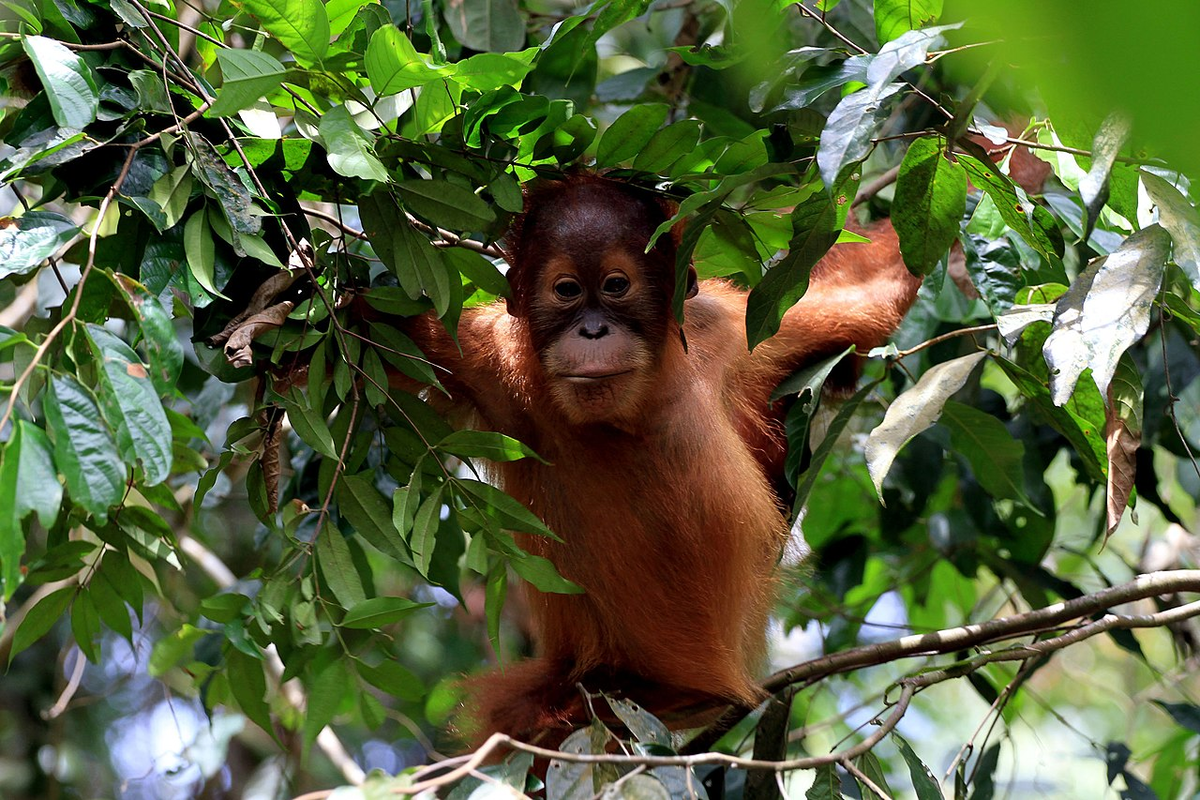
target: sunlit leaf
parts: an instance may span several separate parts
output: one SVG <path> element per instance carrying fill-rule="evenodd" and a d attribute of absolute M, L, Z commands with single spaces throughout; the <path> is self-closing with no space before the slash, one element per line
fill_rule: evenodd
<path fill-rule="evenodd" d="M 324 4 L 319 0 L 244 0 L 244 7 L 259 20 L 268 33 L 275 37 L 303 63 L 310 65 L 321 60 L 328 50 L 330 38 L 330 24 Z"/>
<path fill-rule="evenodd" d="M 932 426 L 939 418 L 946 401 L 963 386 L 976 367 L 987 355 L 986 350 L 938 364 L 928 370 L 913 387 L 896 398 L 889 407 L 881 424 L 872 431 L 867 440 L 865 454 L 869 471 L 876 490 L 882 499 L 882 484 L 899 450 L 915 436 Z"/>

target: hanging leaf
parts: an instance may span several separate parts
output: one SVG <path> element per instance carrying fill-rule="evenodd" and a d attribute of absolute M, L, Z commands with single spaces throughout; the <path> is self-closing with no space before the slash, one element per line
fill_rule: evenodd
<path fill-rule="evenodd" d="M 384 182 L 389 181 L 389 173 L 373 152 L 373 142 L 366 132 L 360 128 L 343 104 L 330 110 L 321 117 L 319 125 L 320 134 L 326 149 L 329 166 L 340 175 Z"/>
<path fill-rule="evenodd" d="M 1173 245 L 1173 260 L 1187 275 L 1193 287 L 1200 292 L 1200 213 L 1175 186 L 1157 175 L 1144 171 L 1139 174 L 1148 194 L 1158 207 L 1159 224 L 1171 234 Z"/>
<path fill-rule="evenodd" d="M 26 274 L 38 267 L 72 240 L 79 230 L 71 221 L 56 213 L 40 211 L 30 211 L 19 217 L 0 217 L 0 278 Z"/>
<path fill-rule="evenodd" d="M 960 222 L 965 212 L 967 180 L 965 169 L 948 158 L 946 141 L 939 137 L 922 137 L 911 144 L 899 168 L 892 210 L 892 218 L 905 263 L 914 274 L 929 275 L 946 255 L 958 235 Z"/>
<path fill-rule="evenodd" d="M 988 355 L 985 350 L 935 365 L 924 374 L 913 387 L 896 398 L 889 407 L 881 424 L 870 433 L 864 450 L 869 472 L 877 492 L 882 500 L 882 484 L 898 452 L 911 439 L 937 422 L 948 399 L 963 387 L 976 366 Z"/>
<path fill-rule="evenodd" d="M 99 92 L 91 69 L 85 61 L 60 42 L 41 36 L 26 36 L 21 39 L 22 47 L 32 63 L 42 84 L 56 123 L 61 128 L 82 129 L 93 122 L 96 118 L 99 107 Z"/>
<path fill-rule="evenodd" d="M 104 328 L 88 324 L 87 331 L 93 353 L 100 366 L 100 397 L 106 419 L 116 434 L 116 441 L 125 463 L 131 467 L 140 462 L 144 475 L 145 486 L 153 486 L 168 478 L 172 463 L 172 438 L 171 429 L 147 368 L 127 344 Z"/>
<path fill-rule="evenodd" d="M 1131 121 L 1123 114 L 1115 112 L 1105 118 L 1095 136 L 1093 144 L 1091 166 L 1087 174 L 1079 183 L 1079 191 L 1086 210 L 1086 220 L 1082 238 L 1086 240 L 1090 235 L 1102 209 L 1109 197 L 1109 178 L 1116 158 L 1120 150 L 1128 140 L 1131 129 Z"/>
<path fill-rule="evenodd" d="M 1110 536 L 1119 524 L 1135 482 L 1137 454 L 1142 438 L 1143 395 L 1144 391 L 1141 377 L 1127 354 L 1120 358 L 1106 396 L 1106 437 L 1108 464 L 1106 495 L 1107 524 L 1106 536 Z"/>
<path fill-rule="evenodd" d="M 64 476 L 71 500 L 96 517 L 100 525 L 106 521 L 108 509 L 120 501 L 125 489 L 126 472 L 111 432 L 105 424 L 93 396 L 72 377 L 55 375 L 51 379 L 44 407 L 48 431 L 53 441 L 55 465 Z"/>

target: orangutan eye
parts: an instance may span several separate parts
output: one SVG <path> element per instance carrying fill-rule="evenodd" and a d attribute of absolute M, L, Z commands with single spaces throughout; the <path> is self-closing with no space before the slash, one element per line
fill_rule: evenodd
<path fill-rule="evenodd" d="M 607 278 L 604 282 L 602 289 L 604 293 L 611 296 L 618 297 L 626 293 L 630 287 L 630 281 L 624 275 L 614 275 Z"/>
<path fill-rule="evenodd" d="M 582 294 L 582 288 L 578 282 L 572 279 L 562 279 L 555 283 L 553 289 L 556 296 L 561 299 L 566 300 L 574 299 Z"/>

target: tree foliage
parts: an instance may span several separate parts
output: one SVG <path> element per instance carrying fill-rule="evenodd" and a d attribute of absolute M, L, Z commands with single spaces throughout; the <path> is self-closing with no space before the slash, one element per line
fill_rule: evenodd
<path fill-rule="evenodd" d="M 1066 61 L 1099 58 L 1053 10 L 1026 3 L 1011 43 L 996 43 L 990 12 L 905 0 L 803 2 L 602 0 L 578 10 L 539 0 L 225 0 L 194 5 L 136 0 L 12 0 L 0 17 L 0 214 L 0 441 L 0 653 L 13 675 L 33 676 L 63 647 L 77 676 L 140 652 L 128 676 L 152 676 L 208 713 L 217 766 L 185 761 L 194 788 L 219 775 L 241 787 L 250 770 L 220 765 L 235 742 L 249 742 L 257 769 L 320 785 L 361 778 L 334 731 L 358 760 L 398 772 L 414 758 L 371 759 L 380 738 L 428 741 L 456 704 L 455 676 L 476 666 L 487 648 L 510 657 L 522 635 L 503 608 L 512 575 L 548 592 L 579 592 L 544 559 L 520 549 L 510 531 L 564 537 L 481 478 L 474 463 L 539 457 L 527 445 L 496 433 L 458 430 L 437 414 L 438 373 L 392 319 L 432 312 L 453 336 L 461 311 L 507 293 L 498 239 L 522 204 L 521 183 L 572 168 L 600 169 L 655 188 L 679 203 L 679 276 L 725 277 L 748 288 L 747 340 L 759 345 L 807 288 L 810 269 L 833 244 L 862 238 L 844 229 L 850 214 L 891 214 L 908 268 L 926 277 L 920 300 L 891 346 L 872 353 L 863 388 L 842 401 L 821 396 L 839 356 L 787 380 L 790 487 L 811 555 L 778 604 L 783 631 L 816 633 L 818 657 L 880 640 L 879 622 L 926 633 L 1074 599 L 1148 571 L 1192 566 L 1200 480 L 1200 222 L 1173 122 L 1134 98 L 1108 108 L 1086 74 L 1056 74 L 1040 60 L 1047 49 Z M 889 670 L 854 660 L 854 672 L 780 673 L 767 682 L 787 703 L 708 733 L 717 752 L 792 759 L 811 798 L 892 790 L 938 798 L 943 771 L 980 798 L 1025 775 L 1013 722 L 1050 719 L 1042 694 L 1065 675 L 1062 631 L 1113 606 L 1030 630 L 1001 658 L 953 636 Z M 1120 691 L 1155 693 L 1154 736 L 1077 733 L 1095 752 L 1094 780 L 1135 796 L 1172 796 L 1196 784 L 1197 688 L 1173 668 L 1195 642 L 1185 604 L 1167 633 L 1109 621 L 1096 656 L 1142 671 Z M 901 681 L 898 719 L 957 676 L 1007 736 L 968 733 L 975 755 L 915 726 L 871 742 L 846 700 L 886 716 L 881 692 Z M 549 797 L 688 795 L 735 779 L 666 761 L 640 773 L 618 759 L 606 764 L 559 762 L 545 789 Z M 610 701 L 642 756 L 666 757 L 686 747 L 645 712 Z M 43 766 L 11 784 L 15 794 L 129 773 L 95 755 L 74 772 Z M 533 788 L 526 753 L 451 792 Z M 612 733 L 597 722 L 562 745 L 568 754 L 604 753 Z M 30 694 L 68 705 L 80 680 L 56 673 Z M 15 722 L 5 734 L 31 752 L 49 740 L 37 725 Z M 1181 602 L 1153 581 L 1120 602 L 1154 597 L 1163 614 Z M 421 397 L 388 387 L 389 369 L 433 387 Z M 851 757 L 811 763 L 845 736 L 864 745 Z M 775 781 L 747 781 L 744 794 L 771 795 Z M 421 775 L 371 780 L 411 789 Z M 932 699 L 923 713 L 956 729 Z M 237 711 L 259 729 L 238 732 Z"/>

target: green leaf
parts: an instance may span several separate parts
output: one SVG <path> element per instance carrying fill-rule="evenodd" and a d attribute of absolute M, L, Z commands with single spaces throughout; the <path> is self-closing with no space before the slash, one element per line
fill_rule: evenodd
<path fill-rule="evenodd" d="M 965 257 L 966 267 L 972 283 L 978 290 L 993 315 L 1000 318 L 1013 307 L 1016 295 L 1024 284 L 1020 254 L 1006 237 L 990 239 L 974 234 L 966 234 L 960 237 Z"/>
<path fill-rule="evenodd" d="M 41 211 L 30 211 L 19 217 L 11 218 L 0 218 L 0 279 L 12 275 L 24 275 L 35 269 L 72 240 L 79 230 L 71 221 L 57 213 Z"/>
<path fill-rule="evenodd" d="M 346 663 L 342 660 L 334 660 L 319 673 L 307 688 L 307 701 L 305 709 L 303 734 L 305 747 L 310 747 L 322 729 L 332 721 L 345 695 L 351 684 Z"/>
<path fill-rule="evenodd" d="M 949 400 L 943 408 L 939 422 L 951 431 L 951 449 L 967 459 L 978 482 L 992 497 L 1017 500 L 1029 505 L 1024 490 L 1024 473 L 1022 465 L 1024 445 L 1013 438 L 1001 421 L 983 411 Z"/>
<path fill-rule="evenodd" d="M 275 736 L 269 708 L 265 700 L 266 684 L 262 662 L 235 648 L 226 648 L 226 660 L 228 667 L 228 683 L 233 696 L 241 710 L 248 718 L 273 737 Z"/>
<path fill-rule="evenodd" d="M 497 462 L 514 461 L 529 457 L 537 458 L 536 454 L 524 444 L 506 435 L 490 431 L 460 430 L 454 432 L 437 444 L 438 449 L 462 458 L 482 458 Z"/>
<path fill-rule="evenodd" d="M 3 600 L 8 601 L 22 581 L 20 563 L 26 544 L 22 522 L 30 513 L 35 513 L 44 528 L 50 528 L 57 519 L 62 499 L 62 488 L 55 470 L 49 440 L 44 432 L 28 421 L 18 419 L 14 424 L 11 437 L 0 452 L 0 578 L 3 582 Z"/>
<path fill-rule="evenodd" d="M 389 173 L 373 152 L 372 140 L 357 124 L 344 105 L 339 105 L 324 114 L 320 119 L 319 131 L 327 153 L 328 162 L 331 168 L 340 175 L 384 182 L 389 181 Z"/>
<path fill-rule="evenodd" d="M 905 739 L 893 731 L 891 735 L 906 762 L 918 800 L 944 800 L 943 796 L 937 781 L 930 770 L 917 756 Z"/>
<path fill-rule="evenodd" d="M 805 795 L 805 800 L 840 800 L 843 796 L 840 791 L 841 783 L 834 764 L 827 764 L 816 768 L 813 785 L 808 789 Z"/>
<path fill-rule="evenodd" d="M 473 50 L 488 52 L 502 52 L 519 50 L 525 43 L 525 22 L 519 11 L 517 0 L 447 0 L 444 6 L 444 17 L 457 41 Z"/>
<path fill-rule="evenodd" d="M 165 228 L 174 227 L 182 218 L 191 195 L 194 181 L 190 169 L 186 166 L 180 166 L 155 181 L 148 196 L 163 210 Z M 241 51 L 221 51 L 225 52 L 243 52 Z"/>
<path fill-rule="evenodd" d="M 77 645 L 88 660 L 97 665 L 100 659 L 100 653 L 97 643 L 101 635 L 100 617 L 94 604 L 89 590 L 84 589 L 79 592 L 71 606 L 71 623 L 72 633 Z"/>
<path fill-rule="evenodd" d="M 330 24 L 325 7 L 321 0 L 244 0 L 244 8 L 261 22 L 265 30 L 280 41 L 302 64 L 311 65 L 320 61 L 328 50 L 330 38 Z"/>
<path fill-rule="evenodd" d="M 855 766 L 877 787 L 890 795 L 894 795 L 887 781 L 885 771 L 877 756 L 871 751 L 867 751 L 854 759 Z M 861 781 L 856 778 L 863 800 L 884 800 L 881 796 L 877 794 Z"/>
<path fill-rule="evenodd" d="M 359 207 L 364 229 L 377 255 L 387 268 L 397 276 L 401 286 L 411 299 L 416 300 L 428 295 L 440 317 L 446 314 L 450 306 L 450 275 L 442 256 L 426 237 L 413 228 L 401 211 L 392 195 L 384 192 L 377 192 L 359 199 Z"/>
<path fill-rule="evenodd" d="M 248 107 L 280 86 L 286 74 L 286 68 L 277 59 L 262 51 L 227 48 L 218 50 L 217 57 L 221 67 L 223 79 L 215 101 L 208 111 L 211 116 L 230 116 Z"/>
<path fill-rule="evenodd" d="M 128 345 L 116 336 L 100 326 L 89 324 L 86 329 L 100 368 L 100 399 L 108 422 L 115 432 L 118 446 L 124 461 L 131 467 L 137 462 L 141 464 L 146 486 L 153 486 L 168 478 L 172 463 L 172 438 L 171 429 L 147 368 Z"/>
<path fill-rule="evenodd" d="M 553 563 L 546 558 L 532 554 L 527 554 L 523 557 L 515 557 L 509 560 L 511 565 L 518 575 L 541 591 L 546 592 L 566 594 L 581 594 L 584 590 L 576 584 L 562 577 Z"/>
<path fill-rule="evenodd" d="M 366 600 L 366 595 L 361 579 L 354 565 L 349 547 L 341 532 L 335 526 L 325 526 L 317 535 L 315 551 L 316 559 L 326 584 L 342 608 L 350 608 Z"/>
<path fill-rule="evenodd" d="M 55 461 L 58 469 L 64 476 L 71 500 L 96 517 L 101 524 L 105 522 L 109 508 L 119 502 L 124 493 L 127 476 L 111 432 L 105 425 L 99 409 L 90 393 L 71 377 L 54 375 L 50 380 L 50 390 L 47 394 L 44 407 L 48 430 L 53 440 Z"/>
<path fill-rule="evenodd" d="M 412 702 L 418 701 L 425 695 L 425 689 L 419 677 L 395 661 L 387 660 L 375 666 L 370 666 L 360 661 L 355 663 L 359 675 L 370 684 L 392 696 Z"/>
<path fill-rule="evenodd" d="M 507 278 L 493 263 L 479 253 L 460 248 L 447 248 L 441 253 L 452 269 L 456 269 L 478 289 L 498 297 L 505 297 L 509 295 L 510 289 Z M 516 188 L 517 203 L 521 202 L 520 189 Z"/>
<path fill-rule="evenodd" d="M 392 522 L 392 510 L 385 499 L 376 488 L 368 472 L 360 475 L 343 475 L 338 482 L 336 492 L 340 512 L 366 541 L 386 555 L 405 564 L 412 564 L 405 543 Z"/>
<path fill-rule="evenodd" d="M 559 539 L 546 525 L 519 502 L 494 486 L 471 479 L 461 479 L 454 482 L 465 492 L 464 501 L 471 507 L 476 508 L 496 520 L 505 528 Z"/>
<path fill-rule="evenodd" d="M 937 22 L 942 12 L 943 0 L 874 0 L 874 17 L 878 42 L 882 44 L 889 42 L 910 31 L 926 27 Z"/>
<path fill-rule="evenodd" d="M 602 135 L 597 151 L 597 166 L 611 166 L 631 160 L 641 152 L 666 120 L 669 108 L 666 104 L 658 103 L 637 104 L 616 119 Z"/>
<path fill-rule="evenodd" d="M 912 142 L 900 167 L 897 179 L 892 210 L 892 218 L 905 263 L 914 274 L 929 275 L 948 252 L 959 231 L 960 222 L 965 212 L 967 182 L 965 169 L 946 157 L 947 142 L 939 137 L 923 137 Z"/>
<path fill-rule="evenodd" d="M 450 70 L 431 67 L 417 51 L 406 35 L 393 25 L 378 28 L 372 35 L 365 56 L 365 65 L 370 82 L 377 95 L 381 97 L 412 88 L 423 86 L 442 77 Z"/>
<path fill-rule="evenodd" d="M 796 496 L 793 506 L 793 515 L 799 514 L 808 501 L 823 466 L 853 415 L 880 381 L 875 381 L 866 385 L 841 405 L 817 448 L 813 454 L 806 470 L 796 478 Z"/>
<path fill-rule="evenodd" d="M 417 570 L 422 576 L 428 578 L 430 565 L 434 554 L 442 504 L 442 495 L 446 484 L 442 484 L 424 500 L 414 514 L 411 534 L 408 539 Z M 404 496 L 405 501 L 407 513 L 408 496 Z"/>
<path fill-rule="evenodd" d="M 1061 235 L 1051 216 L 1045 209 L 1035 205 L 1021 188 L 1015 185 L 1009 177 L 999 172 L 990 161 L 984 161 L 968 154 L 959 154 L 956 159 L 966 170 L 972 184 L 990 196 L 1004 221 L 1034 249 L 1053 263 L 1059 262 L 1064 246 Z"/>
<path fill-rule="evenodd" d="M 248 597 L 242 594 L 233 592 L 225 592 L 208 597 L 201 601 L 199 611 L 204 617 L 220 624 L 228 623 L 240 617 L 250 602 Z"/>
<path fill-rule="evenodd" d="M 151 652 L 147 670 L 151 677 L 161 677 L 182 660 L 191 656 L 195 643 L 208 634 L 208 632 L 185 623 L 179 629 L 168 635 L 161 637 L 155 642 Z"/>
<path fill-rule="evenodd" d="M 469 189 L 443 180 L 432 179 L 398 182 L 394 188 L 400 193 L 406 207 L 414 213 L 435 225 L 456 230 L 483 230 L 495 222 L 495 214 L 487 203 Z"/>
<path fill-rule="evenodd" d="M 46 635 L 66 612 L 77 589 L 74 585 L 60 588 L 44 597 L 28 611 L 14 634 L 8 658 L 8 664 L 21 652 Z"/>
<path fill-rule="evenodd" d="M 673 124 L 654 133 L 648 143 L 638 151 L 633 162 L 634 169 L 647 172 L 663 172 L 676 160 L 692 151 L 700 141 L 701 123 L 696 120 L 688 119 Z"/>
<path fill-rule="evenodd" d="M 747 299 L 746 330 L 749 347 L 753 348 L 778 331 L 784 315 L 807 291 L 812 268 L 824 256 L 837 240 L 840 227 L 836 205 L 828 194 L 819 191 L 797 206 L 792 213 L 793 236 L 789 244 L 789 252 L 781 261 L 769 269 Z"/>
<path fill-rule="evenodd" d="M 480 53 L 457 63 L 451 79 L 464 88 L 480 92 L 487 92 L 503 87 L 512 87 L 519 86 L 531 68 L 527 60 L 510 54 L 488 53 Z"/>
<path fill-rule="evenodd" d="M 193 279 L 211 295 L 227 299 L 214 285 L 215 271 L 215 238 L 208 222 L 206 211 L 202 207 L 188 219 L 184 229 L 184 247 L 189 271 Z"/>
<path fill-rule="evenodd" d="M 395 622 L 409 615 L 414 611 L 434 605 L 433 603 L 418 603 L 399 597 L 376 597 L 364 601 L 351 608 L 340 623 L 342 627 L 358 629 L 376 629 Z"/>
<path fill-rule="evenodd" d="M 33 65 L 45 91 L 55 120 L 59 127 L 80 130 L 95 121 L 99 106 L 99 93 L 91 69 L 85 61 L 60 42 L 41 36 L 24 36 L 21 41 L 23 48 Z"/>
<path fill-rule="evenodd" d="M 339 459 L 339 450 L 334 442 L 324 416 L 309 405 L 310 399 L 294 386 L 283 399 L 292 426 L 301 440 L 322 454 L 333 459 Z"/>
<path fill-rule="evenodd" d="M 150 362 L 150 378 L 160 396 L 176 395 L 178 391 L 177 382 L 183 363 L 183 348 L 179 341 L 171 316 L 158 300 L 142 285 L 125 275 L 119 273 L 112 276 L 122 292 L 140 327 L 144 347 Z"/>

